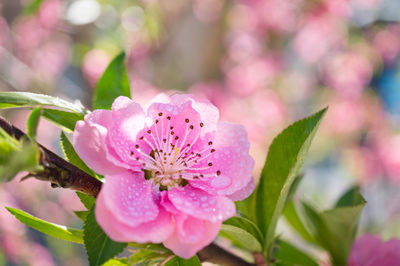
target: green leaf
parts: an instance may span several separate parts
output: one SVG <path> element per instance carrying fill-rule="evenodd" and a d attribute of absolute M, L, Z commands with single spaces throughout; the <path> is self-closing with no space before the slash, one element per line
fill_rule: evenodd
<path fill-rule="evenodd" d="M 235 216 L 225 221 L 221 228 L 220 235 L 231 240 L 233 244 L 243 249 L 254 252 L 261 252 L 263 246 L 264 240 L 262 234 L 256 225 L 251 221 L 243 217 Z"/>
<path fill-rule="evenodd" d="M 82 244 L 84 240 L 82 239 L 83 235 L 81 230 L 76 229 L 48 222 L 35 217 L 21 210 L 13 208 L 7 207 L 5 208 L 12 214 L 20 221 L 30 227 L 53 237 L 68 241 L 77 243 Z"/>
<path fill-rule="evenodd" d="M 188 260 L 176 256 L 171 259 L 167 261 L 164 265 L 165 266 L 201 266 L 201 264 L 199 258 L 196 256 L 191 257 L 193 258 L 187 259 Z"/>
<path fill-rule="evenodd" d="M 102 265 L 104 266 L 127 266 L 131 265 L 131 264 L 127 258 L 114 258 L 107 261 L 107 262 Z"/>
<path fill-rule="evenodd" d="M 0 92 L 0 109 L 7 108 L 27 107 L 31 107 L 52 106 L 57 107 L 74 112 L 83 114 L 84 115 L 89 112 L 81 106 L 76 104 L 71 103 L 65 100 L 59 98 L 46 95 L 26 92 Z"/>
<path fill-rule="evenodd" d="M 34 14 L 37 10 L 39 10 L 41 3 L 42 5 L 43 0 L 31 0 L 30 3 L 25 6 L 23 10 L 23 15 L 25 16 Z"/>
<path fill-rule="evenodd" d="M 132 265 L 136 265 L 142 263 L 146 265 L 152 265 L 156 264 L 164 259 L 169 256 L 171 255 L 169 254 L 156 252 L 155 250 L 142 249 L 137 251 L 131 256 L 130 257 L 130 261 Z"/>
<path fill-rule="evenodd" d="M 314 235 L 318 241 L 330 254 L 333 265 L 346 265 L 347 257 L 355 237 L 360 214 L 366 202 L 360 193 L 358 188 L 352 188 L 341 197 L 338 202 L 339 207 L 319 213 L 309 205 L 303 202 L 304 209 L 308 220 L 312 227 Z"/>
<path fill-rule="evenodd" d="M 112 102 L 119 96 L 125 96 L 130 97 L 130 90 L 129 81 L 125 64 L 124 60 L 125 58 L 125 53 L 122 52 L 112 60 L 103 74 L 99 80 L 96 86 L 93 104 L 93 109 L 111 109 Z"/>
<path fill-rule="evenodd" d="M 274 240 L 275 229 L 279 218 L 283 211 L 290 188 L 294 180 L 304 161 L 312 140 L 327 109 L 325 108 L 312 116 L 296 122 L 287 128 L 274 139 L 269 149 L 267 159 L 262 172 L 259 184 L 255 193 L 255 214 L 257 224 L 262 232 L 266 237 L 266 252 L 270 249 Z"/>
<path fill-rule="evenodd" d="M 94 211 L 94 205 L 90 211 L 85 221 L 84 226 L 84 242 L 89 261 L 90 266 L 96 266 L 101 265 L 107 261 L 120 253 L 124 250 L 128 243 L 121 243 L 115 242 L 108 237 L 101 228 L 96 221 Z"/>
<path fill-rule="evenodd" d="M 142 244 L 138 243 L 131 242 L 127 244 L 129 245 L 127 246 L 132 247 L 136 249 L 141 249 L 150 250 L 154 251 L 158 253 L 167 253 L 172 254 L 170 250 L 163 246 L 163 244 L 159 244 L 147 243 Z"/>
<path fill-rule="evenodd" d="M 90 169 L 81 159 L 76 152 L 74 148 L 69 140 L 66 136 L 64 132 L 61 132 L 60 138 L 61 144 L 62 149 L 65 156 L 68 161 L 79 168 L 95 178 L 98 179 L 96 175 L 93 170 Z"/>
<path fill-rule="evenodd" d="M 94 206 L 95 202 L 95 198 L 84 193 L 77 191 L 76 192 L 76 193 L 83 205 L 89 210 Z"/>
<path fill-rule="evenodd" d="M 311 243 L 316 243 L 316 241 L 312 235 L 309 232 L 305 226 L 296 209 L 296 207 L 293 201 L 289 201 L 284 210 L 284 215 L 287 221 L 300 235 L 305 240 Z"/>
<path fill-rule="evenodd" d="M 84 115 L 80 113 L 76 113 L 63 111 L 54 109 L 43 109 L 43 111 L 42 116 L 46 118 L 46 119 L 63 128 L 69 131 L 74 131 L 75 125 L 77 121 L 82 120 L 84 119 Z"/>
<path fill-rule="evenodd" d="M 27 120 L 27 135 L 33 139 L 37 138 L 36 137 L 37 129 L 42 111 L 43 110 L 39 107 L 34 109 L 33 109 L 30 115 Z"/>
<path fill-rule="evenodd" d="M 30 142 L 24 138 L 19 141 L 13 137 L 7 134 L 4 130 L 0 128 L 0 180 L 4 180 L 8 181 L 12 179 L 17 174 L 21 171 L 33 172 L 42 170 L 42 168 L 39 164 L 39 150 L 37 144 Z"/>
<path fill-rule="evenodd" d="M 254 213 L 253 211 L 255 208 L 255 199 L 254 201 L 255 196 L 255 192 L 253 192 L 250 196 L 245 199 L 241 201 L 236 201 L 235 204 L 239 214 L 253 221 L 255 221 Z"/>
<path fill-rule="evenodd" d="M 83 221 L 85 221 L 89 212 L 90 211 L 74 211 L 74 213 L 77 217 Z"/>
<path fill-rule="evenodd" d="M 309 266 L 318 266 L 318 263 L 312 258 L 309 255 L 287 242 L 282 240 L 278 240 L 276 244 L 277 244 L 277 248 L 274 254 L 277 261 L 276 265 L 285 265 L 290 266 L 288 265 Z"/>
<path fill-rule="evenodd" d="M 356 186 L 351 188 L 340 197 L 336 204 L 336 207 L 347 207 L 366 203 L 365 199 L 363 198 L 360 192 L 360 188 Z"/>
<path fill-rule="evenodd" d="M 297 175 L 292 183 L 287 196 L 286 198 L 285 207 L 293 198 L 295 194 L 300 183 L 304 176 L 304 174 L 299 174 L 301 175 Z"/>

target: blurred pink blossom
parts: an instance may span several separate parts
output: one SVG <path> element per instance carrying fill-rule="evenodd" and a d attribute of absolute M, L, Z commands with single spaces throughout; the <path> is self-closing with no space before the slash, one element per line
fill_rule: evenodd
<path fill-rule="evenodd" d="M 239 65 L 228 71 L 226 75 L 226 86 L 235 94 L 239 96 L 246 96 L 251 94 L 261 89 L 269 88 L 272 84 L 276 76 L 279 72 L 280 68 L 280 62 L 279 62 L 273 58 L 258 58 L 258 59 Z"/>
<path fill-rule="evenodd" d="M 360 101 L 351 99 L 338 97 L 338 98 L 330 100 L 329 105 L 329 111 L 326 115 L 324 125 L 330 133 L 336 134 L 345 134 L 356 133 L 360 131 L 365 123 L 365 118 L 364 107 Z"/>
<path fill-rule="evenodd" d="M 377 139 L 377 149 L 376 153 L 385 172 L 385 173 L 389 179 L 396 182 L 400 182 L 400 135 L 391 136 L 389 135 L 380 135 Z"/>
<path fill-rule="evenodd" d="M 354 243 L 352 247 L 350 255 L 348 261 L 349 266 L 400 266 L 400 239 L 396 239 L 394 238 L 384 242 L 377 236 L 371 235 L 366 234 L 358 238 Z"/>
<path fill-rule="evenodd" d="M 39 21 L 43 27 L 48 28 L 53 28 L 57 26 L 61 18 L 62 10 L 62 2 L 59 0 L 47 0 L 42 3 L 41 2 L 40 8 L 38 12 L 38 17 Z"/>
<path fill-rule="evenodd" d="M 233 63 L 241 63 L 253 60 L 262 55 L 262 45 L 258 37 L 253 34 L 241 32 L 237 34 L 232 34 L 228 40 L 229 44 L 228 51 L 229 60 L 230 58 Z"/>
<path fill-rule="evenodd" d="M 347 31 L 344 22 L 337 17 L 322 13 L 323 14 L 314 14 L 307 18 L 295 37 L 293 44 L 293 48 L 300 58 L 309 63 L 315 63 L 321 59 L 333 49 L 342 45 L 346 42 L 347 36 Z"/>
<path fill-rule="evenodd" d="M 372 77 L 374 69 L 373 65 L 369 57 L 359 49 L 355 50 L 346 51 L 346 52 L 332 54 L 323 62 L 322 67 L 323 77 L 326 84 L 335 89 L 341 96 L 354 99 L 359 97 L 364 89 L 369 83 Z"/>
<path fill-rule="evenodd" d="M 389 64 L 394 62 L 398 56 L 400 52 L 400 25 L 390 25 L 379 31 L 375 36 L 373 40 L 373 44 L 377 50 L 381 55 L 384 61 Z"/>
<path fill-rule="evenodd" d="M 243 2 L 249 4 L 254 11 L 254 13 L 257 17 L 259 26 L 273 31 L 280 32 L 291 32 L 295 30 L 298 25 L 298 19 L 301 8 L 303 1 L 301 0 L 292 0 L 288 1 L 274 0 L 244 0 Z"/>
<path fill-rule="evenodd" d="M 41 76 L 43 80 L 47 79 L 50 80 L 59 75 L 64 70 L 67 65 L 69 57 L 69 47 L 68 40 L 56 39 L 57 40 L 52 40 L 42 44 L 40 48 L 33 55 L 30 65 L 35 72 L 38 72 Z"/>
<path fill-rule="evenodd" d="M 82 64 L 82 70 L 90 85 L 93 87 L 95 86 L 98 80 L 103 73 L 109 63 L 111 59 L 109 55 L 104 51 L 100 49 L 93 49 L 85 54 Z"/>
<path fill-rule="evenodd" d="M 324 0 L 324 4 L 326 9 L 327 9 L 327 12 L 335 16 L 345 17 L 346 18 L 350 17 L 350 16 L 352 12 L 350 2 L 349 0 Z"/>
<path fill-rule="evenodd" d="M 229 101 L 230 97 L 229 92 L 226 92 L 224 87 L 221 83 L 217 82 L 202 82 L 204 83 L 199 83 L 195 84 L 190 87 L 189 92 L 195 95 L 198 99 L 211 101 L 210 102 L 213 104 L 221 111 L 225 109 L 225 105 L 229 103 Z"/>

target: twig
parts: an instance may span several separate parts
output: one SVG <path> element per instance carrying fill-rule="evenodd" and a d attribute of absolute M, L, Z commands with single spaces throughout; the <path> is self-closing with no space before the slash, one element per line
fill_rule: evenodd
<path fill-rule="evenodd" d="M 43 166 L 43 171 L 28 174 L 33 177 L 39 180 L 50 182 L 52 187 L 56 187 L 67 188 L 80 191 L 91 196 L 96 197 L 101 188 L 102 182 L 101 182 L 85 172 L 78 168 L 44 147 L 38 143 L 40 154 L 39 164 Z M 22 131 L 1 117 L 0 118 L 0 127 L 6 131 L 9 135 L 14 136 L 17 140 L 27 136 Z"/>
<path fill-rule="evenodd" d="M 44 170 L 40 172 L 32 173 L 28 176 L 44 181 L 49 181 L 53 187 L 67 188 L 80 191 L 86 194 L 97 197 L 103 183 L 93 177 L 65 160 L 41 145 L 39 143 L 40 157 L 39 163 L 43 166 Z M 230 253 L 213 243 L 203 249 L 198 254 L 200 261 L 207 261 L 226 266 L 242 266 L 252 265 L 231 253 Z M 19 129 L 0 116 L 0 127 L 10 135 L 15 137 L 17 140 L 28 136 Z"/>

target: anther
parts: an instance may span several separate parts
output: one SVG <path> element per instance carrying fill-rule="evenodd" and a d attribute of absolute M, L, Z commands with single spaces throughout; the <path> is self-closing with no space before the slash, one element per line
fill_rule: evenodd
<path fill-rule="evenodd" d="M 193 130 L 194 128 L 194 126 L 192 125 L 190 125 L 190 129 Z"/>
<path fill-rule="evenodd" d="M 208 163 L 208 166 L 212 166 L 213 165 L 210 161 L 210 163 Z"/>
<path fill-rule="evenodd" d="M 174 135 L 174 132 L 172 130 L 170 134 L 173 135 Z"/>
<path fill-rule="evenodd" d="M 166 119 L 171 120 L 171 117 L 169 116 L 166 117 L 168 118 Z"/>
<path fill-rule="evenodd" d="M 164 114 L 161 112 L 157 114 L 160 116 L 162 116 Z"/>
<path fill-rule="evenodd" d="M 205 124 L 201 122 L 200 125 L 200 127 L 203 127 L 204 125 Z"/>
<path fill-rule="evenodd" d="M 215 152 L 215 149 L 211 149 L 210 153 L 211 151 L 211 153 Z"/>
<path fill-rule="evenodd" d="M 147 133 L 150 134 L 151 134 L 151 130 L 148 130 Z"/>
<path fill-rule="evenodd" d="M 185 120 L 186 123 L 189 123 L 189 119 L 187 117 Z"/>
<path fill-rule="evenodd" d="M 180 138 L 177 136 L 176 135 L 175 140 L 178 140 Z"/>
<path fill-rule="evenodd" d="M 130 156 L 133 156 L 134 154 L 134 152 L 132 150 L 130 153 Z"/>
<path fill-rule="evenodd" d="M 221 173 L 221 172 L 219 169 L 216 173 L 218 177 Z"/>
<path fill-rule="evenodd" d="M 213 144 L 211 140 L 210 142 L 209 140 L 208 145 L 212 145 Z"/>
<path fill-rule="evenodd" d="M 137 145 L 136 143 L 135 148 L 138 149 L 139 147 L 138 143 Z"/>

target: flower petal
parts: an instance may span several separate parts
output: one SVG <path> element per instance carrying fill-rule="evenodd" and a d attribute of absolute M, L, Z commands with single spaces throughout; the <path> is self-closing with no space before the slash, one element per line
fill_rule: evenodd
<path fill-rule="evenodd" d="M 140 163 L 134 158 L 140 156 L 135 147 L 137 134 L 145 127 L 145 115 L 143 110 L 140 105 L 134 102 L 128 98 L 120 95 L 114 102 L 112 106 L 112 124 L 109 131 L 109 142 L 118 156 L 126 163 L 130 165 L 132 170 L 141 170 Z"/>
<path fill-rule="evenodd" d="M 116 218 L 114 212 L 109 210 L 106 203 L 107 199 L 100 194 L 96 202 L 96 208 L 95 212 L 97 221 L 104 231 L 112 240 L 120 242 L 130 242 L 147 243 L 145 242 L 161 243 L 170 237 L 174 229 L 174 223 L 171 216 L 168 212 L 161 208 L 159 210 L 158 216 L 152 221 L 135 226 L 130 226 L 129 224 L 123 223 Z"/>
<path fill-rule="evenodd" d="M 180 216 L 175 216 L 176 227 L 175 231 L 164 243 L 165 246 L 173 251 L 177 255 L 183 258 L 188 259 L 196 254 L 200 250 L 212 242 L 216 237 L 221 226 L 222 222 L 217 222 L 213 223 L 208 221 L 199 219 L 190 216 L 182 215 Z"/>
<path fill-rule="evenodd" d="M 105 201 L 106 207 L 113 212 L 113 216 L 121 222 L 131 226 L 136 226 L 140 224 L 152 221 L 157 217 L 159 212 L 157 204 L 154 201 L 152 193 L 152 183 L 144 179 L 144 172 L 134 172 L 127 171 L 113 175 L 106 175 L 106 181 L 101 189 L 99 197 L 104 197 Z"/>
<path fill-rule="evenodd" d="M 251 195 L 255 188 L 254 178 L 251 178 L 247 185 L 241 189 L 229 195 L 227 195 L 227 197 L 234 201 L 239 201 L 245 199 L 249 196 Z"/>
<path fill-rule="evenodd" d="M 222 196 L 215 196 L 196 188 L 195 188 L 188 185 L 183 188 L 175 188 L 168 191 L 168 196 L 170 200 L 176 208 L 182 212 L 200 219 L 205 219 L 214 222 L 225 220 L 231 217 L 235 214 L 235 206 L 233 202 L 226 197 Z"/>
<path fill-rule="evenodd" d="M 252 172 L 254 165 L 254 160 L 249 154 L 249 144 L 246 131 L 243 126 L 231 123 L 220 122 L 213 142 L 214 152 L 205 163 L 211 162 L 212 166 L 205 170 L 203 174 L 216 173 L 216 172 L 221 173 L 217 176 L 200 180 L 191 180 L 190 183 L 192 186 L 200 188 L 212 194 L 225 195 L 230 195 L 243 189 L 251 182 L 253 182 Z M 229 178 L 230 182 L 226 182 Z M 251 191 L 247 191 L 247 193 L 251 193 Z M 221 185 L 222 182 L 225 186 Z"/>
<path fill-rule="evenodd" d="M 382 244 L 382 242 L 379 237 L 372 235 L 363 235 L 356 240 L 353 245 L 351 251 L 348 261 L 349 265 L 352 266 L 358 266 L 367 265 L 367 263 L 377 256 L 376 250 L 377 252 Z"/>
<path fill-rule="evenodd" d="M 96 172 L 103 175 L 112 174 L 124 171 L 124 169 L 116 165 L 107 158 L 107 148 L 105 139 L 107 135 L 107 129 L 99 124 L 82 121 L 78 121 L 75 127 L 73 138 L 73 145 L 77 153 L 88 166 Z"/>
<path fill-rule="evenodd" d="M 203 131 L 202 129 L 202 134 L 209 133 L 207 132 L 216 131 L 219 119 L 219 111 L 217 107 L 207 100 L 195 100 L 193 95 L 189 94 L 175 94 L 171 96 L 171 103 L 176 105 L 180 105 L 187 101 L 191 101 L 193 109 L 197 111 L 200 114 L 201 120 L 204 124 Z"/>

